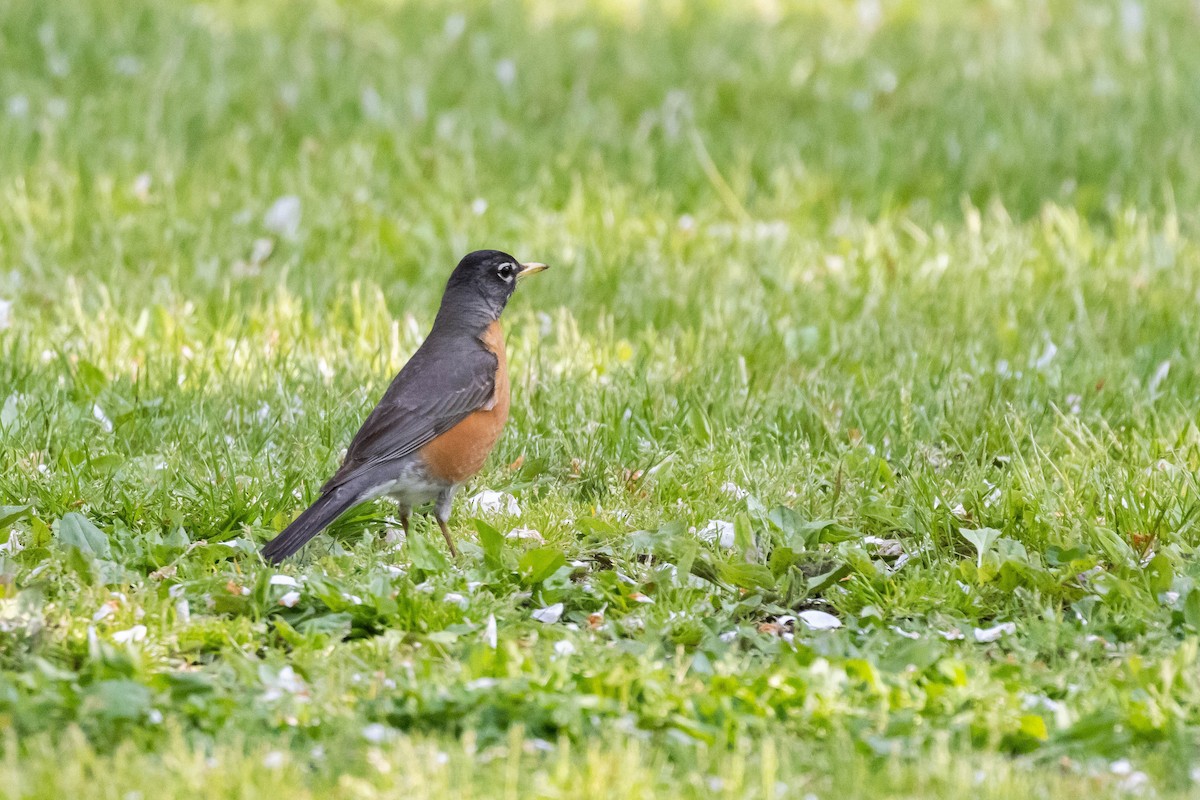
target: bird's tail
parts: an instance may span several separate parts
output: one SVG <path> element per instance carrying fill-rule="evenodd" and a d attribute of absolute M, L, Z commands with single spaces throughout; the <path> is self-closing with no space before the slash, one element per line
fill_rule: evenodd
<path fill-rule="evenodd" d="M 343 513 L 362 499 L 361 493 L 353 485 L 343 485 L 323 495 L 300 515 L 277 536 L 264 546 L 261 552 L 265 559 L 277 564 L 297 551 L 334 521 Z"/>

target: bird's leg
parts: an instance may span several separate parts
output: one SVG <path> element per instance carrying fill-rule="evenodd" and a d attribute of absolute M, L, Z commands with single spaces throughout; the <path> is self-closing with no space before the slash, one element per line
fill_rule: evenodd
<path fill-rule="evenodd" d="M 403 531 L 407 539 L 410 529 L 411 506 L 401 503 L 398 507 L 399 516 Z"/>
<path fill-rule="evenodd" d="M 438 524 L 446 541 L 452 557 L 457 558 L 458 554 L 457 549 L 454 543 L 446 521 L 441 519 L 437 519 Z"/>
<path fill-rule="evenodd" d="M 458 558 L 458 553 L 447 524 L 451 512 L 453 496 L 457 487 L 451 486 L 439 493 L 434 509 L 434 515 L 445 539 L 452 556 Z"/>

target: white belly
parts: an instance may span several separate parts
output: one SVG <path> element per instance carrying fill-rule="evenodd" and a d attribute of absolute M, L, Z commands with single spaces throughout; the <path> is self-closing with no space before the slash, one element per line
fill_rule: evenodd
<path fill-rule="evenodd" d="M 410 507 L 432 502 L 444 491 L 451 487 L 447 483 L 432 476 L 420 464 L 414 464 L 404 469 L 397 478 L 377 485 L 368 490 L 361 495 L 359 502 L 366 502 L 387 495 L 395 499 L 400 505 Z"/>

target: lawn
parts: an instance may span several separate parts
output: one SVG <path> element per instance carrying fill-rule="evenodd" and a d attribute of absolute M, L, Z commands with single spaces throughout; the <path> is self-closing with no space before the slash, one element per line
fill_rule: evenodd
<path fill-rule="evenodd" d="M 9 0 L 0 4 L 0 544 L 0 798 L 751 797 L 1186 797 L 1200 790 L 1200 5 L 1191 0 L 913 2 L 440 2 Z M 256 551 L 312 500 L 370 407 L 428 330 L 446 275 L 463 253 L 484 246 L 553 265 L 520 288 L 505 317 L 515 405 L 508 430 L 486 468 L 460 496 L 452 523 L 463 554 L 451 560 L 433 521 L 423 517 L 406 542 L 386 501 L 361 507 L 278 569 Z"/>

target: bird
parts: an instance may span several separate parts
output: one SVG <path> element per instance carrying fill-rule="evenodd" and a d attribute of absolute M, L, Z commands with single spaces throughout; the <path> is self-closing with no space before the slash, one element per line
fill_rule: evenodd
<path fill-rule="evenodd" d="M 519 281 L 548 267 L 540 262 L 521 262 L 503 251 L 479 249 L 464 256 L 449 276 L 432 328 L 423 343 L 401 369 L 351 441 L 341 466 L 320 490 L 320 497 L 262 549 L 262 557 L 276 565 L 296 552 L 350 508 L 386 495 L 395 499 L 406 536 L 413 507 L 433 502 L 433 513 L 452 556 L 459 555 L 448 526 L 454 494 L 462 484 L 479 471 L 502 433 L 510 408 L 510 384 L 504 338 L 499 319 Z"/>

